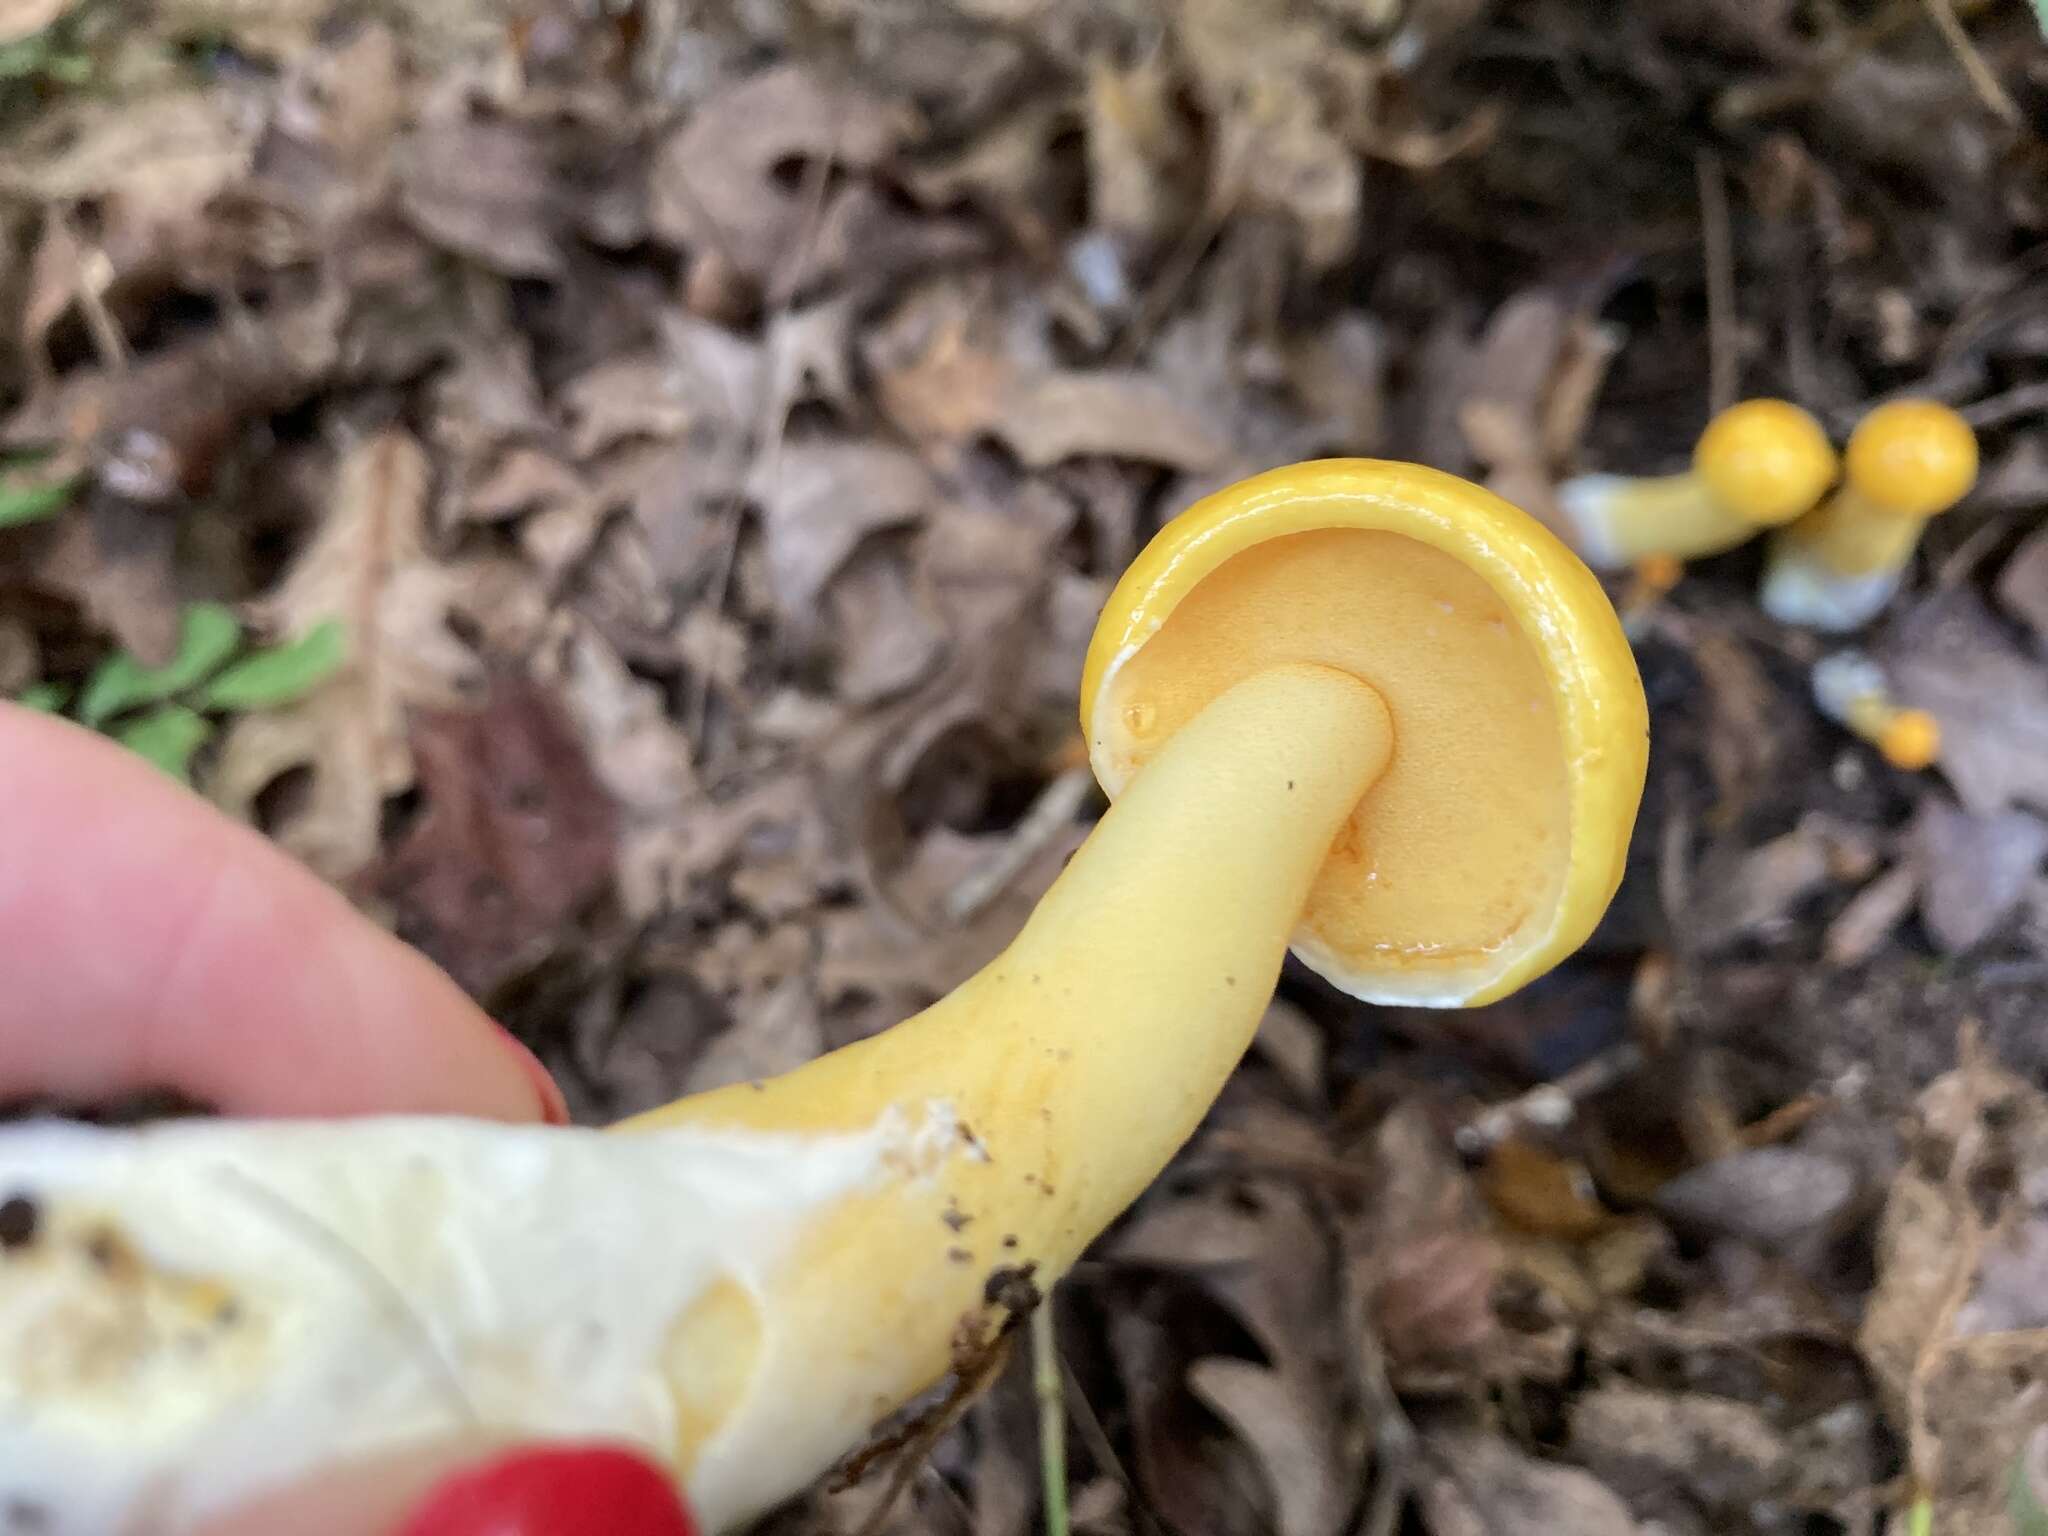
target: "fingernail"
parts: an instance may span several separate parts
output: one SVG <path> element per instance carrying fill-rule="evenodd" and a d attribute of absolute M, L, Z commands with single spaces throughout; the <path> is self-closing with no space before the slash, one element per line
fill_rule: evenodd
<path fill-rule="evenodd" d="M 560 1446 L 512 1451 L 443 1480 L 399 1528 L 395 1536 L 699 1536 L 667 1473 L 637 1453 L 606 1446 Z"/>
<path fill-rule="evenodd" d="M 566 1126 L 571 1122 L 565 1098 L 559 1086 L 534 1052 L 514 1035 L 501 1029 L 502 1038 L 519 1059 L 540 1099 L 544 1118 L 549 1125 Z"/>

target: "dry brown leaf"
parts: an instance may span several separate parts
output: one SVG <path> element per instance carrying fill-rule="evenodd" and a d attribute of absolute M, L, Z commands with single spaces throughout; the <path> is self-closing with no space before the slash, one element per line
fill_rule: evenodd
<path fill-rule="evenodd" d="M 1333 1536 L 1342 1528 L 1350 1507 L 1350 1489 L 1330 1459 L 1329 1402 L 1312 1380 L 1250 1362 L 1210 1356 L 1192 1363 L 1188 1372 L 1189 1386 L 1253 1449 L 1269 1481 L 1277 1512 L 1275 1527 L 1280 1536 Z"/>
<path fill-rule="evenodd" d="M 1698 1393 L 1661 1393 L 1611 1381 L 1574 1397 L 1570 1414 L 1571 1453 L 1612 1489 L 1633 1496 L 1651 1509 L 1662 1503 L 1705 1508 L 1717 1528 L 1724 1528 L 1764 1501 L 1783 1495 L 1797 1473 L 1785 1438 L 1753 1404 Z M 1685 1490 L 1674 1500 L 1673 1489 Z"/>
<path fill-rule="evenodd" d="M 1180 8 L 1178 38 L 1195 90 L 1212 119 L 1219 144 L 1209 195 L 1212 207 L 1241 205 L 1282 214 L 1297 227 L 1305 262 L 1322 271 L 1340 263 L 1356 246 L 1363 185 L 1361 161 L 1338 130 L 1367 112 L 1372 64 L 1349 46 L 1343 30 L 1282 0 L 1190 0 Z"/>
<path fill-rule="evenodd" d="M 757 1081 L 795 1069 L 822 1053 L 825 1047 L 816 1002 L 806 979 L 792 976 L 753 1004 L 731 1027 L 714 1039 L 694 1065 L 682 1091 L 696 1094 L 740 1082 Z"/>
<path fill-rule="evenodd" d="M 534 511 L 585 500 L 590 494 L 580 475 L 552 455 L 536 448 L 517 446 L 510 448 L 467 490 L 459 511 L 466 521 L 491 523 L 509 520 Z"/>
<path fill-rule="evenodd" d="M 1385 430 L 1386 405 L 1385 392 L 1388 347 L 1381 326 L 1363 311 L 1346 311 L 1290 348 L 1287 361 L 1290 386 L 1307 410 L 1326 424 L 1332 448 L 1346 454 L 1369 455 L 1380 450 Z"/>
<path fill-rule="evenodd" d="M 1072 126 L 1076 116 L 1075 104 L 1059 95 L 1049 93 L 1033 99 L 985 129 L 952 154 L 919 163 L 901 173 L 906 186 L 923 205 L 939 209 L 961 201 L 972 201 L 1002 220 L 1013 240 L 1027 252 L 1042 257 L 1054 247 L 1055 236 L 1040 210 L 1047 201 L 1048 182 L 1058 169 L 1051 143 Z"/>
<path fill-rule="evenodd" d="M 1161 379 L 1137 371 L 1059 372 L 1016 383 L 1005 392 L 1001 413 L 989 426 L 1028 467 L 1043 468 L 1073 457 L 1102 455 L 1197 471 L 1215 467 L 1227 459 L 1232 448 L 1226 433 L 1182 401 Z"/>
<path fill-rule="evenodd" d="M 1934 1531 L 1999 1530 L 2013 1459 L 2039 1421 L 2038 1403 L 2048 1390 L 2048 1290 L 2039 1258 L 2044 1243 L 2039 1192 L 2048 1186 L 2048 1103 L 2036 1087 L 1973 1056 L 1966 1044 L 1964 1065 L 1932 1083 L 1921 1096 L 1909 1138 L 1911 1152 L 1894 1181 L 1877 1236 L 1877 1283 L 1865 1310 L 1857 1342 L 1876 1379 L 1891 1427 L 1906 1441 L 1910 1470 L 1932 1497 Z"/>
<path fill-rule="evenodd" d="M 1104 53 L 1091 60 L 1086 108 L 1086 135 L 1091 223 L 1141 250 L 1162 242 L 1187 225 L 1196 203 L 1195 171 L 1198 162 L 1190 126 L 1175 106 L 1175 80 L 1163 56 L 1153 55 L 1123 70 Z"/>
<path fill-rule="evenodd" d="M 1840 1158 L 1804 1147 L 1763 1146 L 1740 1150 L 1693 1168 L 1664 1184 L 1654 1197 L 1657 1211 L 1678 1231 L 1737 1238 L 1777 1254 L 1826 1244 L 1861 1193 L 1856 1171 Z"/>
<path fill-rule="evenodd" d="M 866 169 L 888 159 L 914 127 L 914 117 L 904 108 L 829 77 L 821 67 L 785 63 L 721 88 L 660 146 L 652 172 L 650 216 L 654 229 L 669 242 L 734 263 L 742 274 L 764 287 L 779 265 L 796 255 L 806 216 L 802 191 L 784 186 L 773 173 L 791 161 L 827 162 L 842 169 Z"/>
<path fill-rule="evenodd" d="M 1830 964 L 1846 967 L 1860 965 L 1874 956 L 1911 909 L 1919 892 L 1919 870 L 1907 859 L 1870 882 L 1852 898 L 1826 930 L 1821 948 Z"/>
<path fill-rule="evenodd" d="M 134 502 L 166 503 L 205 492 L 239 435 L 254 422 L 296 404 L 323 382 L 340 358 L 342 316 L 336 303 L 322 301 L 225 325 L 122 366 L 73 372 L 56 388 L 28 402 L 0 427 L 0 447 L 58 447 L 72 460 L 89 460 L 107 488 Z"/>
<path fill-rule="evenodd" d="M 707 854 L 687 823 L 698 793 L 689 740 L 671 718 L 661 689 L 634 676 L 612 648 L 586 622 L 561 615 L 540 664 L 542 675 L 553 681 L 579 728 L 595 772 L 619 807 L 618 876 L 621 900 L 629 916 L 640 920 L 681 904 L 686 883 L 724 857 L 722 848 Z"/>
<path fill-rule="evenodd" d="M 909 436 L 922 442 L 965 442 L 987 431 L 1000 417 L 1015 373 L 990 314 L 959 284 L 945 282 L 914 293 L 864 339 L 864 349 L 883 411 Z"/>
<path fill-rule="evenodd" d="M 2013 555 L 1999 576 L 1996 588 L 1998 598 L 2005 607 L 2033 630 L 2037 645 L 2048 641 L 2048 529 L 2030 536 Z"/>
<path fill-rule="evenodd" d="M 309 48 L 333 9 L 328 0 L 154 0 L 155 19 L 172 35 L 229 40 L 240 51 L 292 59 Z"/>
<path fill-rule="evenodd" d="M 217 195 L 247 179 L 263 122 L 260 104 L 225 87 L 105 101 L 51 114 L 0 170 L 0 188 L 44 204 L 70 204 L 93 198 L 109 205 L 110 216 L 134 230 L 159 229 L 191 220 Z"/>
<path fill-rule="evenodd" d="M 1832 874 L 1829 841 L 1805 823 L 1757 848 L 1710 857 L 1695 876 L 1693 905 L 1678 918 L 1685 924 L 1687 942 L 1702 954 L 1709 954 L 1743 938 L 1764 934 L 1784 924 L 1798 903 L 1828 885 Z"/>
<path fill-rule="evenodd" d="M 2020 810 L 1972 816 L 1931 794 L 1922 799 L 1913 829 L 1913 850 L 1921 877 L 1920 916 L 1940 950 L 1951 955 L 1963 953 L 1991 936 L 2028 896 L 2044 855 L 2048 855 L 2048 823 Z"/>
<path fill-rule="evenodd" d="M 878 549 L 855 556 L 833 582 L 824 599 L 834 635 L 838 663 L 834 675 L 840 695 L 853 705 L 871 706 L 907 693 L 936 671 L 945 653 L 947 635 L 914 587 L 904 561 L 894 551 Z"/>
<path fill-rule="evenodd" d="M 445 625 L 451 608 L 482 595 L 459 574 L 431 561 L 424 542 L 430 466 L 417 441 L 392 427 L 346 449 L 336 469 L 333 494 L 323 521 L 274 594 L 255 606 L 265 628 L 284 638 L 296 638 L 331 620 L 343 625 L 349 656 L 342 669 L 313 697 L 293 707 L 243 716 L 229 729 L 207 787 L 214 800 L 236 815 L 252 819 L 258 797 L 290 768 L 308 769 L 308 782 L 272 832 L 281 844 L 333 880 L 352 875 L 370 861 L 379 848 L 382 801 L 414 782 L 406 711 L 415 706 L 451 708 L 481 676 L 480 663 Z"/>
<path fill-rule="evenodd" d="M 1895 621 L 1878 650 L 1901 704 L 1930 710 L 1941 726 L 1941 770 L 1967 811 L 1987 815 L 2020 803 L 2048 810 L 2048 669 L 2018 648 L 1973 591 L 1954 589 L 1934 593 Z"/>
<path fill-rule="evenodd" d="M 560 393 L 560 406 L 570 427 L 573 451 L 586 461 L 629 438 L 673 438 L 687 431 L 699 418 L 699 409 L 672 389 L 673 371 L 661 360 L 647 356 L 630 356 L 603 361 L 568 383 Z"/>
<path fill-rule="evenodd" d="M 1476 1232 L 1439 1231 L 1402 1236 L 1392 1244 L 1379 1270 L 1377 1285 L 1369 1301 L 1375 1335 L 1386 1352 L 1390 1374 L 1397 1387 L 1425 1373 L 1467 1374 L 1490 1365 L 1489 1352 L 1500 1330 L 1492 1299 L 1503 1267 L 1499 1243 Z"/>
<path fill-rule="evenodd" d="M 594 775 L 574 727 L 551 694 L 518 672 L 500 671 L 478 710 L 420 712 L 413 721 L 412 742 L 423 808 L 398 844 L 376 863 L 370 884 L 393 907 L 399 934 L 423 950 L 474 995 L 485 998 L 547 956 L 580 910 L 610 883 L 614 865 L 615 819 L 612 801 Z"/>
<path fill-rule="evenodd" d="M 398 156 L 399 200 L 406 217 L 428 239 L 507 277 L 556 277 L 563 271 L 565 259 L 558 232 L 559 216 L 553 204 L 554 180 L 545 144 L 525 126 L 511 122 L 470 119 L 423 126 L 401 144 Z"/>
<path fill-rule="evenodd" d="M 1710 713 L 1704 752 L 1716 789 L 1715 819 L 1733 824 L 1769 779 L 1781 754 L 1773 718 L 1779 707 L 1778 695 L 1752 652 L 1731 635 L 1719 629 L 1701 627 L 1692 646 L 1692 658 L 1705 687 Z"/>
<path fill-rule="evenodd" d="M 772 592 L 784 620 L 800 630 L 816 622 L 817 602 L 829 582 L 864 539 L 883 529 L 911 525 L 926 516 L 936 495 L 928 470 L 911 454 L 876 442 L 812 440 L 785 444 L 780 453 L 763 457 L 750 478 L 749 493 L 760 509 Z"/>
<path fill-rule="evenodd" d="M 1265 1186 L 1236 1200 L 1188 1198 L 1154 1204 L 1121 1234 L 1114 1247 L 1119 1261 L 1176 1270 L 1198 1281 L 1242 1319 L 1267 1355 L 1266 1365 L 1213 1358 L 1195 1362 L 1188 1383 L 1240 1433 L 1259 1458 L 1284 1536 L 1334 1536 L 1350 1513 L 1356 1470 L 1344 1442 L 1328 1330 L 1334 1308 L 1328 1243 L 1296 1194 Z"/>
<path fill-rule="evenodd" d="M 38 583 L 76 599 L 92 622 L 114 635 L 122 647 L 147 664 L 167 663 L 176 647 L 180 609 L 174 564 L 177 530 L 176 516 L 169 510 L 96 492 L 60 518 L 36 565 Z"/>
<path fill-rule="evenodd" d="M 1526 1456 L 1499 1436 L 1471 1430 L 1438 1431 L 1426 1436 L 1427 1460 L 1418 1482 L 1417 1495 L 1424 1526 L 1434 1536 L 1644 1536 L 1627 1506 L 1592 1474 L 1580 1468 Z"/>

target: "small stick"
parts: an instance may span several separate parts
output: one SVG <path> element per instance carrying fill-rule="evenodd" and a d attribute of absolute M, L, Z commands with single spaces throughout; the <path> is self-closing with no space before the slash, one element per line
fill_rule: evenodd
<path fill-rule="evenodd" d="M 1704 252 L 1710 358 L 1709 377 L 1709 412 L 1716 415 L 1736 403 L 1739 387 L 1739 361 L 1736 336 L 1732 236 L 1725 174 L 1719 157 L 1710 150 L 1701 150 L 1695 160 Z"/>
<path fill-rule="evenodd" d="M 2048 412 L 2048 383 L 2035 381 L 2020 385 L 1960 408 L 1960 413 L 1972 428 L 1980 431 Z"/>
<path fill-rule="evenodd" d="M 1040 1412 L 1039 1429 L 1045 1536 L 1070 1536 L 1065 1436 L 1065 1415 L 1062 1372 L 1054 1330 L 1052 1294 L 1050 1287 L 1030 1318 L 1034 1384 Z"/>
<path fill-rule="evenodd" d="M 1979 53 L 1954 11 L 1951 0 L 1922 0 L 1923 5 L 1984 105 L 2008 128 L 2017 128 L 2022 120 L 2016 104 Z"/>
<path fill-rule="evenodd" d="M 952 925 L 964 925 L 982 913 L 1064 829 L 1072 824 L 1093 786 L 1092 772 L 1084 765 L 1064 770 L 1041 790 L 1004 847 L 985 863 L 969 872 L 943 899 L 942 914 Z"/>
<path fill-rule="evenodd" d="M 1513 1099 L 1485 1110 L 1455 1131 L 1454 1144 L 1466 1156 L 1482 1155 L 1525 1128 L 1556 1130 L 1570 1123 L 1581 1103 L 1637 1070 L 1643 1063 L 1643 1052 L 1634 1042 L 1625 1040 L 1603 1051 L 1553 1081 L 1532 1088 Z"/>

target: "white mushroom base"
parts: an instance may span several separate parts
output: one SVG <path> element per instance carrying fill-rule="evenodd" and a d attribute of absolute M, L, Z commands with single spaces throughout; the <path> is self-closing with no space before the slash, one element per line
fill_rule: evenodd
<path fill-rule="evenodd" d="M 677 1385 L 662 1346 L 676 1320 L 709 1286 L 729 1280 L 759 1298 L 802 1232 L 838 1201 L 888 1180 L 925 1177 L 958 1143 L 950 1112 L 935 1104 L 916 1117 L 893 1110 L 862 1134 L 803 1137 L 684 1129 L 627 1135 L 428 1118 L 292 1123 L 189 1121 L 119 1132 L 45 1121 L 0 1128 L 0 1202 L 14 1201 L 0 1254 L 0 1509 L 32 1510 L 40 1536 L 98 1536 L 135 1529 L 166 1535 L 328 1462 L 481 1425 L 522 1435 L 619 1438 L 672 1465 L 678 1433 Z M 686 1491 L 708 1529 L 716 1530 L 804 1485 L 826 1464 L 791 1465 L 810 1447 L 832 1443 L 826 1462 L 867 1434 L 869 1422 L 818 1425 L 820 1397 L 773 1387 L 746 1395 L 700 1449 Z"/>
<path fill-rule="evenodd" d="M 1618 510 L 1641 481 L 1617 475 L 1591 474 L 1570 478 L 1556 486 L 1555 499 L 1565 521 L 1567 538 L 1584 562 L 1595 570 L 1622 570 L 1632 565 L 1636 556 L 1623 541 Z"/>
<path fill-rule="evenodd" d="M 1843 576 L 1798 550 L 1783 547 L 1772 549 L 1758 599 L 1764 610 L 1781 622 L 1826 633 L 1840 633 L 1860 628 L 1878 615 L 1895 595 L 1901 583 L 1903 567 L 1856 576 Z"/>

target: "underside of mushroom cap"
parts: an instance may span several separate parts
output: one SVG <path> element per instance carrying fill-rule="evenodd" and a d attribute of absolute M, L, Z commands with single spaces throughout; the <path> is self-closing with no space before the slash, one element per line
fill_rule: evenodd
<path fill-rule="evenodd" d="M 1225 689 L 1272 665 L 1308 661 L 1349 671 L 1380 693 L 1392 717 L 1394 748 L 1388 767 L 1334 844 L 1292 945 L 1300 958 L 1344 991 L 1372 1002 L 1451 1007 L 1494 1001 L 1552 967 L 1590 934 L 1618 885 L 1645 772 L 1648 717 L 1630 647 L 1598 582 L 1565 546 L 1527 514 L 1463 480 L 1416 465 L 1332 459 L 1255 476 L 1201 501 L 1163 528 L 1115 589 L 1091 645 L 1082 686 L 1082 723 L 1097 778 L 1114 798 L 1165 740 Z"/>

